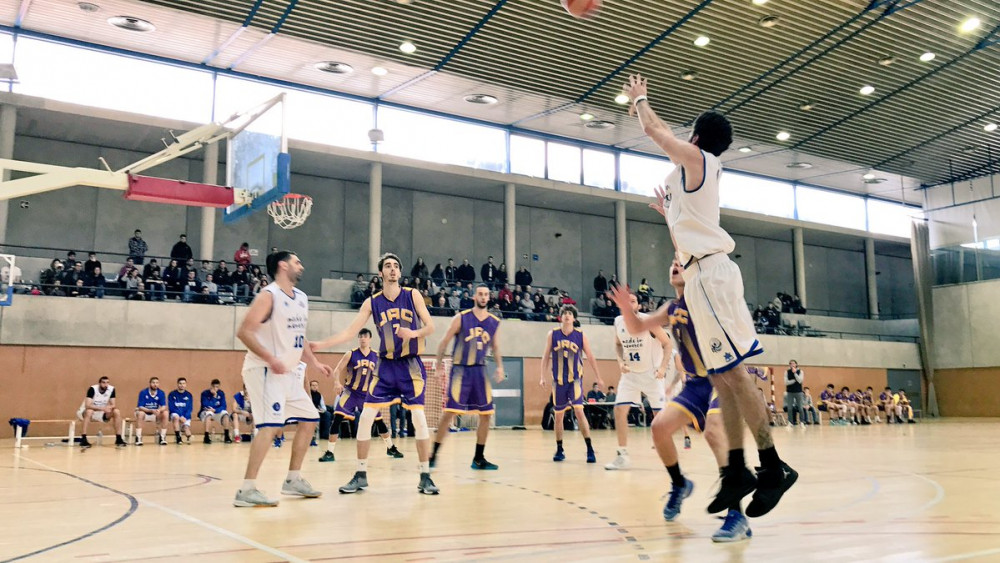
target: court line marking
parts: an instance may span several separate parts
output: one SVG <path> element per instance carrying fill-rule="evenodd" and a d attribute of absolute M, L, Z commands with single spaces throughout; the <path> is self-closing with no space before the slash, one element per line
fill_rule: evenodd
<path fill-rule="evenodd" d="M 1000 548 L 964 553 L 931 560 L 935 563 L 941 563 L 969 559 L 984 556 L 1000 554 Z"/>
<path fill-rule="evenodd" d="M 51 471 L 64 474 L 104 489 L 124 495 L 131 500 L 132 506 L 127 514 L 107 526 L 76 539 L 53 546 L 41 551 L 18 557 L 6 561 L 14 561 L 35 555 L 91 536 L 119 523 L 134 513 L 137 508 L 137 502 L 170 514 L 180 519 L 197 525 L 209 530 L 293 563 L 308 563 L 304 560 L 231 531 L 198 519 L 185 513 L 172 509 L 148 500 L 125 493 L 72 474 L 64 472 L 32 459 L 20 455 L 23 460 L 32 462 Z"/>

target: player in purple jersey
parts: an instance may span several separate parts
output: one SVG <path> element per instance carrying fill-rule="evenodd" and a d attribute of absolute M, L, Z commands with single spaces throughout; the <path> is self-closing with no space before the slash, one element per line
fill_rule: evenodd
<path fill-rule="evenodd" d="M 560 327 L 549 332 L 542 358 L 539 385 L 543 387 L 551 380 L 554 384 L 553 393 L 553 411 L 555 415 L 555 429 L 557 448 L 552 460 L 559 463 L 565 459 L 563 447 L 563 422 L 566 410 L 573 409 L 587 448 L 587 463 L 596 463 L 596 455 L 591 443 L 589 424 L 584 414 L 583 403 L 583 364 L 585 355 L 599 386 L 604 386 L 594 357 L 585 334 L 574 326 L 577 318 L 577 308 L 567 304 L 560 311 Z M 552 376 L 545 376 L 551 360 Z"/>
<path fill-rule="evenodd" d="M 342 331 L 324 340 L 313 344 L 313 350 L 322 350 L 344 343 L 355 336 L 370 318 L 374 320 L 376 332 L 380 337 L 379 359 L 358 425 L 359 428 L 370 428 L 381 407 L 399 403 L 411 412 L 417 442 L 419 479 L 418 492 L 435 496 L 440 491 L 431 479 L 429 470 L 430 438 L 424 407 L 426 379 L 425 367 L 419 356 L 423 350 L 425 338 L 434 333 L 434 324 L 419 290 L 400 287 L 401 263 L 396 255 L 388 252 L 379 259 L 378 268 L 384 281 L 383 290 L 365 300 L 352 323 Z M 341 493 L 355 493 L 367 488 L 367 461 L 371 437 L 369 432 L 359 432 L 357 438 L 358 468 L 350 482 L 339 489 Z"/>
<path fill-rule="evenodd" d="M 437 453 L 449 431 L 451 421 L 456 414 L 474 413 L 479 415 L 476 451 L 470 467 L 477 470 L 497 470 L 498 466 L 486 460 L 484 452 L 491 419 L 494 409 L 492 389 L 489 381 L 485 363 L 488 350 L 492 350 L 496 365 L 495 380 L 498 384 L 505 379 L 498 338 L 499 318 L 487 312 L 486 308 L 490 299 L 490 288 L 480 284 L 476 289 L 473 308 L 457 314 L 439 344 L 437 354 L 436 370 L 440 375 L 447 398 L 437 431 L 430 461 L 431 467 L 435 466 Z M 449 343 L 453 343 L 453 361 L 450 376 L 446 376 L 443 367 L 443 358 Z"/>

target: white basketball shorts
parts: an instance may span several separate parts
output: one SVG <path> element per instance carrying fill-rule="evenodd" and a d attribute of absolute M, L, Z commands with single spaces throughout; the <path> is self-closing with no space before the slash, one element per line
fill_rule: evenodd
<path fill-rule="evenodd" d="M 278 427 L 297 422 L 319 422 L 317 411 L 304 387 L 306 364 L 300 362 L 297 369 L 287 374 L 275 374 L 267 367 L 254 367 L 244 368 L 242 375 L 251 403 L 254 407 L 254 420 L 256 428 L 267 427 Z"/>
<path fill-rule="evenodd" d="M 156 415 L 154 414 L 145 413 L 141 412 L 136 412 L 136 421 L 140 423 L 145 422 L 156 422 L 157 420 Z"/>
<path fill-rule="evenodd" d="M 221 423 L 224 417 L 229 415 L 228 411 L 225 410 L 218 412 L 201 411 L 199 414 L 199 419 L 203 422 L 210 418 L 215 422 Z"/>
<path fill-rule="evenodd" d="M 623 374 L 619 382 L 615 404 L 620 405 L 630 404 L 638 407 L 642 406 L 641 394 L 645 393 L 652 409 L 661 410 L 666 404 L 665 380 L 656 378 L 654 372 L 629 372 Z"/>
<path fill-rule="evenodd" d="M 725 254 L 720 253 L 706 257 L 688 266 L 683 275 L 685 282 L 684 296 L 697 337 L 702 358 L 709 374 L 722 373 L 738 365 L 748 358 L 764 352 L 755 333 L 752 317 L 744 299 L 744 288 L 739 267 Z"/>

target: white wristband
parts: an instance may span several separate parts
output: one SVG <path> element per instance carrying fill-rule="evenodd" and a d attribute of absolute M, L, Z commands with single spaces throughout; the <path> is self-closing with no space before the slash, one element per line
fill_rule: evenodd
<path fill-rule="evenodd" d="M 637 108 L 638 103 L 642 101 L 647 101 L 648 103 L 648 97 L 644 95 L 640 95 L 633 101 L 633 105 Z"/>

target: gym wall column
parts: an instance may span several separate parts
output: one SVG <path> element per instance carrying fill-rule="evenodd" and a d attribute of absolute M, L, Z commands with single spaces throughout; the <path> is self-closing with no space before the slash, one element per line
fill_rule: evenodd
<path fill-rule="evenodd" d="M 214 260 L 214 245 L 216 210 L 212 207 L 203 207 L 201 218 L 201 232 L 199 260 Z M 218 179 L 219 141 L 207 146 L 204 151 L 202 182 L 208 184 L 218 185 Z"/>
<path fill-rule="evenodd" d="M 870 319 L 879 319 L 878 296 L 876 273 L 876 263 L 874 243 L 874 239 L 868 237 L 865 241 L 866 286 L 867 284 L 868 310 Z"/>
<path fill-rule="evenodd" d="M 7 159 L 12 159 L 13 157 L 17 111 L 16 107 L 12 105 L 7 104 L 0 106 L 0 158 Z M 5 200 L 0 200 L 0 242 L 6 242 L 6 238 L 9 207 L 9 201 Z M 11 175 L 9 170 L 3 170 L 3 181 L 9 181 Z"/>
<path fill-rule="evenodd" d="M 807 308 L 807 300 L 806 279 L 804 249 L 804 238 L 802 228 L 793 228 L 793 261 L 795 277 L 795 291 L 800 300 L 802 307 Z"/>
<path fill-rule="evenodd" d="M 517 272 L 516 263 L 516 188 L 514 183 L 507 183 L 505 186 L 504 199 L 504 261 L 507 266 L 509 280 L 513 283 L 513 272 Z"/>
<path fill-rule="evenodd" d="M 369 272 L 378 272 L 378 262 L 381 252 L 381 228 L 382 206 L 382 163 L 372 161 L 370 173 L 369 229 L 369 260 L 368 264 Z"/>
<path fill-rule="evenodd" d="M 615 215 L 616 271 L 619 282 L 623 285 L 628 285 L 628 279 L 627 222 L 625 205 L 624 201 L 619 200 L 615 202 Z"/>

